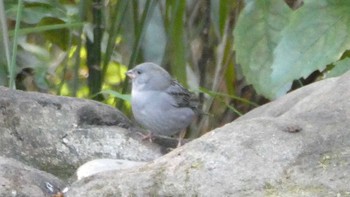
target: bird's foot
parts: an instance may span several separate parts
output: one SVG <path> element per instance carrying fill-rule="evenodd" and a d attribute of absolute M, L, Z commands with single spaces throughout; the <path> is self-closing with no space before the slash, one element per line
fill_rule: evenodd
<path fill-rule="evenodd" d="M 176 147 L 177 148 L 183 145 L 182 143 L 184 138 L 186 134 L 186 130 L 182 130 L 184 131 L 181 131 L 178 137 L 178 143 Z"/>
<path fill-rule="evenodd" d="M 140 132 L 137 133 L 142 137 L 142 141 L 148 140 L 148 141 L 152 143 L 154 138 L 153 134 L 150 132 L 150 133 L 146 135 Z"/>

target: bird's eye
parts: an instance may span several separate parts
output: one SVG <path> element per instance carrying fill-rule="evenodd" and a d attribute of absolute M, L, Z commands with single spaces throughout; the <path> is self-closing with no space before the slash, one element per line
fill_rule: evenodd
<path fill-rule="evenodd" d="M 135 71 L 138 73 L 136 74 L 140 74 L 143 73 L 139 70 Z"/>

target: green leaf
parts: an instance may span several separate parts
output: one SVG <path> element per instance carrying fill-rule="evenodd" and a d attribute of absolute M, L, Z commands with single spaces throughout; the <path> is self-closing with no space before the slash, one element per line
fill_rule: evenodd
<path fill-rule="evenodd" d="M 336 77 L 341 75 L 350 70 L 350 58 L 346 58 L 344 59 L 343 59 L 334 63 L 335 65 L 335 67 L 331 70 L 324 75 L 328 78 L 335 77 Z"/>
<path fill-rule="evenodd" d="M 199 91 L 209 95 L 213 97 L 227 97 L 241 102 L 247 104 L 257 107 L 260 106 L 256 103 L 252 102 L 248 100 L 247 99 L 232 95 L 218 92 L 212 91 L 205 88 L 200 88 Z"/>
<path fill-rule="evenodd" d="M 65 28 L 63 28 L 61 29 L 49 30 L 44 32 L 44 34 L 47 39 L 48 40 L 57 45 L 62 49 L 67 51 L 70 36 L 69 34 L 69 30 Z M 50 24 L 53 25 L 62 25 L 66 24 L 61 20 L 56 18 L 43 18 L 38 25 L 41 26 L 49 26 Z"/>
<path fill-rule="evenodd" d="M 49 0 L 51 1 L 43 0 L 24 0 L 25 3 L 31 3 L 35 4 L 33 3 L 39 4 L 43 4 L 52 5 L 54 2 L 56 6 L 58 3 L 57 4 L 57 0 Z"/>
<path fill-rule="evenodd" d="M 247 0 L 246 4 L 239 17 L 234 33 L 234 39 L 237 62 L 241 65 L 243 73 L 248 83 L 252 84 L 258 93 L 262 94 L 266 97 L 271 98 L 275 98 L 275 92 L 271 90 L 272 85 L 271 74 L 272 72 L 271 65 L 273 61 L 273 52 L 278 43 L 281 38 L 281 32 L 288 23 L 288 18 L 292 11 L 289 8 L 282 0 Z"/>
<path fill-rule="evenodd" d="M 179 1 L 173 1 L 172 3 L 171 12 L 173 13 L 172 18 L 171 26 L 169 34 L 170 34 L 170 45 L 167 47 L 170 47 L 170 54 L 171 72 L 176 76 L 177 80 L 183 84 L 186 84 L 186 74 L 184 74 L 186 71 L 186 55 L 185 34 L 184 25 L 185 27 L 184 18 L 185 11 L 186 5 L 186 1 L 181 0 Z M 171 2 L 170 0 L 166 3 Z"/>
<path fill-rule="evenodd" d="M 122 99 L 122 100 L 130 102 L 131 100 L 131 96 L 128 94 L 122 94 L 116 91 L 110 90 L 103 90 L 99 93 L 104 94 L 108 94 L 116 98 Z"/>
<path fill-rule="evenodd" d="M 9 69 L 11 56 L 10 49 L 10 42 L 8 34 L 8 28 L 5 14 L 4 9 L 5 11 L 5 6 L 3 1 L 0 1 L 0 85 L 4 86 L 7 85 L 7 80 Z"/>
<path fill-rule="evenodd" d="M 227 97 L 238 100 L 238 101 L 249 104 L 256 106 L 258 105 L 254 103 L 249 101 L 249 100 L 231 95 L 221 93 L 212 91 L 209 90 L 204 88 L 200 88 L 199 91 L 209 95 L 212 97 L 218 97 L 218 100 L 223 104 L 229 109 L 238 115 L 241 116 L 243 115 L 240 111 L 233 106 L 230 105 L 226 103 L 222 97 Z"/>
<path fill-rule="evenodd" d="M 47 17 L 56 18 L 66 21 L 66 11 L 61 7 L 55 7 L 45 4 L 35 4 L 31 5 L 26 5 L 24 9 L 23 8 L 22 19 L 21 21 L 28 24 L 35 24 L 39 23 L 42 19 Z M 14 20 L 18 9 L 18 5 L 11 5 L 10 9 L 6 10 L 6 15 L 10 18 Z"/>
<path fill-rule="evenodd" d="M 9 88 L 14 89 L 16 88 L 15 81 L 15 74 L 16 76 L 15 70 L 17 66 L 16 63 L 17 51 L 17 47 L 19 38 L 18 31 L 20 28 L 20 23 L 18 22 L 15 25 L 14 36 L 13 41 L 12 52 L 11 56 L 12 55 L 9 68 Z M 18 9 L 16 15 L 16 21 L 20 21 L 21 21 L 22 17 L 23 7 L 23 2 L 24 1 L 20 0 L 18 2 Z"/>
<path fill-rule="evenodd" d="M 314 71 L 326 69 L 326 65 L 333 63 L 338 60 L 346 49 L 350 49 L 350 38 L 349 34 L 350 30 L 350 1 L 346 0 L 307 0 L 302 7 L 292 14 L 290 23 L 283 32 L 283 36 L 281 40 L 278 44 L 274 52 L 274 60 L 272 66 L 273 71 L 272 76 L 273 86 L 270 87 L 276 98 L 284 93 L 288 90 L 282 88 L 291 84 L 293 80 L 302 77 L 306 77 Z"/>
<path fill-rule="evenodd" d="M 57 30 L 67 28 L 71 29 L 79 27 L 81 27 L 85 24 L 83 23 L 66 23 L 62 24 L 58 24 L 44 25 L 34 27 L 26 28 L 22 28 L 19 30 L 18 31 L 18 35 L 20 35 L 20 36 L 32 33 L 36 33 L 46 31 L 53 30 Z M 12 30 L 13 31 L 9 31 L 9 36 L 13 36 L 14 35 L 14 31 Z"/>

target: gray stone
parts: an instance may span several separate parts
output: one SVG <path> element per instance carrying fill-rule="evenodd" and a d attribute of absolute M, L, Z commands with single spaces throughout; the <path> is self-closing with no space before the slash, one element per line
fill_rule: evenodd
<path fill-rule="evenodd" d="M 0 86 L 0 155 L 13 158 L 28 164 L 39 169 L 52 173 L 62 178 L 67 178 L 74 174 L 75 170 L 84 163 L 90 160 L 100 158 L 107 158 L 122 159 L 138 161 L 150 161 L 162 155 L 161 151 L 159 146 L 147 142 L 142 142 L 139 136 L 134 132 L 135 128 L 127 118 L 120 112 L 116 109 L 100 103 L 88 100 L 57 96 L 46 94 L 26 92 L 10 90 Z"/>
<path fill-rule="evenodd" d="M 57 178 L 50 174 L 33 168 L 25 165 L 18 161 L 10 158 L 0 157 L 0 196 L 5 197 L 11 196 L 32 197 L 52 196 L 53 194 L 57 194 L 65 186 L 63 182 Z"/>
<path fill-rule="evenodd" d="M 296 196 L 350 196 L 350 183 L 350 89 L 350 72 L 341 77 L 322 81 L 299 89 L 275 101 L 256 109 L 237 120 L 220 128 L 216 129 L 193 141 L 146 165 L 126 170 L 99 174 L 87 178 L 74 183 L 66 195 L 70 197 L 75 196 Z"/>

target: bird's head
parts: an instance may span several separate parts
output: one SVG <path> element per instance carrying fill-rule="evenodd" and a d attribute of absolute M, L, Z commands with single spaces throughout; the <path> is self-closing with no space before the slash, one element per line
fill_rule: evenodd
<path fill-rule="evenodd" d="M 148 62 L 146 62 L 138 65 L 132 69 L 126 72 L 126 74 L 132 81 L 132 86 L 133 90 L 139 90 L 137 91 L 148 90 L 163 90 L 169 87 L 172 81 L 171 77 L 168 72 L 161 67 L 156 64 Z"/>

